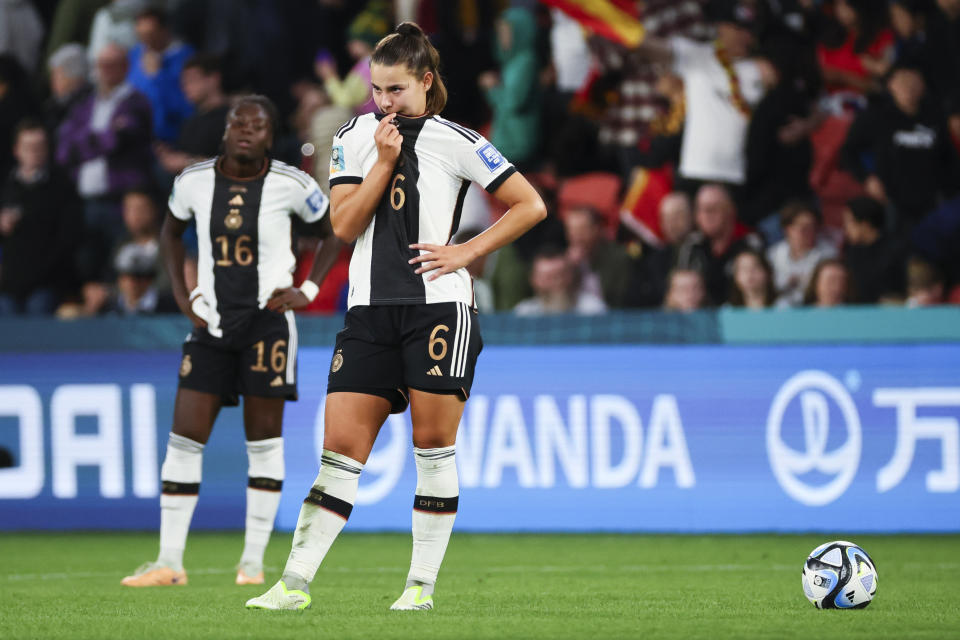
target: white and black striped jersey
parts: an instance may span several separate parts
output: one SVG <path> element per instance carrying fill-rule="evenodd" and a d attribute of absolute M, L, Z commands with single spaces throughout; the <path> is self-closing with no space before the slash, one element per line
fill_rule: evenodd
<path fill-rule="evenodd" d="M 171 214 L 182 221 L 196 220 L 198 241 L 198 290 L 210 307 L 208 330 L 214 337 L 222 337 L 242 328 L 257 309 L 263 308 L 275 289 L 292 286 L 296 260 L 292 245 L 292 214 L 309 224 L 319 222 L 328 212 L 330 202 L 311 176 L 282 162 L 270 160 L 267 169 L 256 177 L 240 180 L 227 177 L 218 168 L 215 158 L 189 166 L 176 178 L 168 203 Z"/>
<path fill-rule="evenodd" d="M 439 117 L 404 118 L 398 116 L 395 121 L 403 138 L 402 149 L 389 184 L 377 206 L 373 220 L 357 240 L 350 264 L 348 306 L 367 305 L 392 305 L 455 302 L 474 303 L 471 277 L 464 268 L 428 282 L 431 273 L 415 274 L 416 266 L 407 263 L 420 252 L 407 248 L 414 243 L 446 245 L 457 230 L 465 196 L 472 180 L 492 193 L 516 170 L 489 142 L 476 132 Z M 384 114 L 367 114 L 352 118 L 334 136 L 330 168 L 330 187 L 340 184 L 360 184 L 379 158 L 373 135 Z"/>

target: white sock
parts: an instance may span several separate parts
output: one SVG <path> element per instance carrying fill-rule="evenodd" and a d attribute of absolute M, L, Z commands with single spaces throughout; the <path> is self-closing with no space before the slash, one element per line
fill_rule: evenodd
<path fill-rule="evenodd" d="M 157 562 L 177 570 L 182 570 L 183 555 L 191 519 L 197 502 L 202 473 L 202 454 L 204 445 L 185 437 L 170 433 L 166 455 L 161 469 L 162 491 L 160 502 L 161 509 L 160 550 Z"/>
<path fill-rule="evenodd" d="M 312 581 L 323 559 L 337 536 L 343 528 L 349 516 L 356 498 L 359 478 L 363 464 L 344 455 L 324 450 L 322 456 L 321 467 L 315 482 L 301 508 L 290 554 L 283 575 L 283 579 L 288 588 L 303 588 L 300 581 L 306 584 Z"/>
<path fill-rule="evenodd" d="M 283 481 L 285 474 L 283 437 L 278 437 L 263 440 L 246 442 L 249 463 L 247 497 L 246 526 L 244 547 L 240 563 L 246 565 L 251 565 L 262 570 L 264 553 L 271 535 L 280 501 Z"/>
<path fill-rule="evenodd" d="M 418 584 L 424 586 L 424 596 L 432 592 L 451 534 L 457 510 L 459 489 L 454 446 L 440 448 L 428 449 L 414 448 L 414 452 L 418 478 L 412 518 L 413 549 L 410 569 L 407 580 L 407 586 Z"/>

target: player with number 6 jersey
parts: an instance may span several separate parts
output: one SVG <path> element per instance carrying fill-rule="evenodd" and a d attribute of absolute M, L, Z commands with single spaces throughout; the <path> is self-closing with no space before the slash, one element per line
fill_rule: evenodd
<path fill-rule="evenodd" d="M 297 334 L 293 310 L 304 307 L 316 297 L 321 281 L 331 267 L 342 244 L 333 236 L 328 214 L 329 202 L 312 177 L 267 155 L 277 126 L 276 108 L 263 96 L 240 96 L 228 113 L 223 155 L 186 168 L 175 180 L 161 239 L 176 302 L 195 327 L 184 343 L 172 429 L 162 470 L 160 552 L 156 562 L 148 562 L 121 582 L 128 587 L 186 585 L 183 554 L 201 480 L 202 453 L 221 407 L 237 405 L 244 395 L 244 422 L 249 465 L 245 543 L 236 577 L 237 584 L 263 583 L 263 555 L 274 524 L 284 476 L 282 421 L 285 400 L 296 400 Z M 308 280 L 294 288 L 293 229 L 302 235 L 322 238 Z M 196 223 L 198 242 L 198 287 L 188 294 L 184 276 L 184 246 L 181 238 L 190 220 Z"/>
<path fill-rule="evenodd" d="M 432 610 L 434 588 L 460 502 L 455 457 L 456 432 L 472 385 L 476 361 L 482 347 L 468 263 L 511 242 L 546 216 L 546 208 L 535 190 L 496 149 L 478 133 L 439 117 L 447 96 L 439 72 L 439 56 L 419 26 L 405 22 L 379 42 L 371 58 L 371 86 L 380 113 L 360 116 L 344 124 L 334 137 L 330 164 L 331 224 L 340 240 L 356 243 L 349 270 L 348 311 L 336 341 L 328 378 L 323 452 L 319 474 L 302 505 L 292 549 L 280 581 L 260 597 L 247 601 L 248 608 L 300 610 L 310 606 L 309 584 L 353 509 L 360 475 L 378 433 L 388 416 L 410 407 L 417 478 L 412 517 L 413 551 L 405 588 L 391 610 Z M 456 232 L 469 183 L 477 182 L 509 207 L 496 224 L 464 244 L 448 244 Z"/>

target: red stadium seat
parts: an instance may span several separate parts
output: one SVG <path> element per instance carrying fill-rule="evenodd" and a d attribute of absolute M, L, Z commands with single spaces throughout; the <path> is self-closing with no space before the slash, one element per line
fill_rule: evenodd
<path fill-rule="evenodd" d="M 614 235 L 619 223 L 621 180 L 616 174 L 603 172 L 594 172 L 566 179 L 560 185 L 558 196 L 559 209 L 561 217 L 567 209 L 578 206 L 590 206 L 602 214 L 606 222 L 606 227 L 611 239 Z"/>

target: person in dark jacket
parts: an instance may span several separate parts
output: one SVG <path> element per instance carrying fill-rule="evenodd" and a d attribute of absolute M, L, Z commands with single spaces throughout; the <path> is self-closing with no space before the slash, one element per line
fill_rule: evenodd
<path fill-rule="evenodd" d="M 956 152 L 951 143 L 946 123 L 938 109 L 925 98 L 925 82 L 921 69 L 909 60 L 896 65 L 888 77 L 886 94 L 874 100 L 852 125 L 841 152 L 843 165 L 863 182 L 867 193 L 875 199 L 894 208 L 901 226 L 911 227 L 960 186 L 960 170 Z"/>
<path fill-rule="evenodd" d="M 40 121 L 24 120 L 16 128 L 14 150 L 17 164 L 3 185 L 0 206 L 0 315 L 19 314 L 53 314 L 62 286 L 71 266 L 73 244 L 82 223 L 79 201 L 69 179 L 58 169 L 48 164 L 49 151 L 47 134 Z"/>
<path fill-rule="evenodd" d="M 905 248 L 896 236 L 885 232 L 885 212 L 882 204 L 868 197 L 860 197 L 849 201 L 843 213 L 844 235 L 844 254 L 843 261 L 848 270 L 856 302 L 868 304 L 876 303 L 886 299 L 898 299 L 903 297 L 905 286 Z"/>

